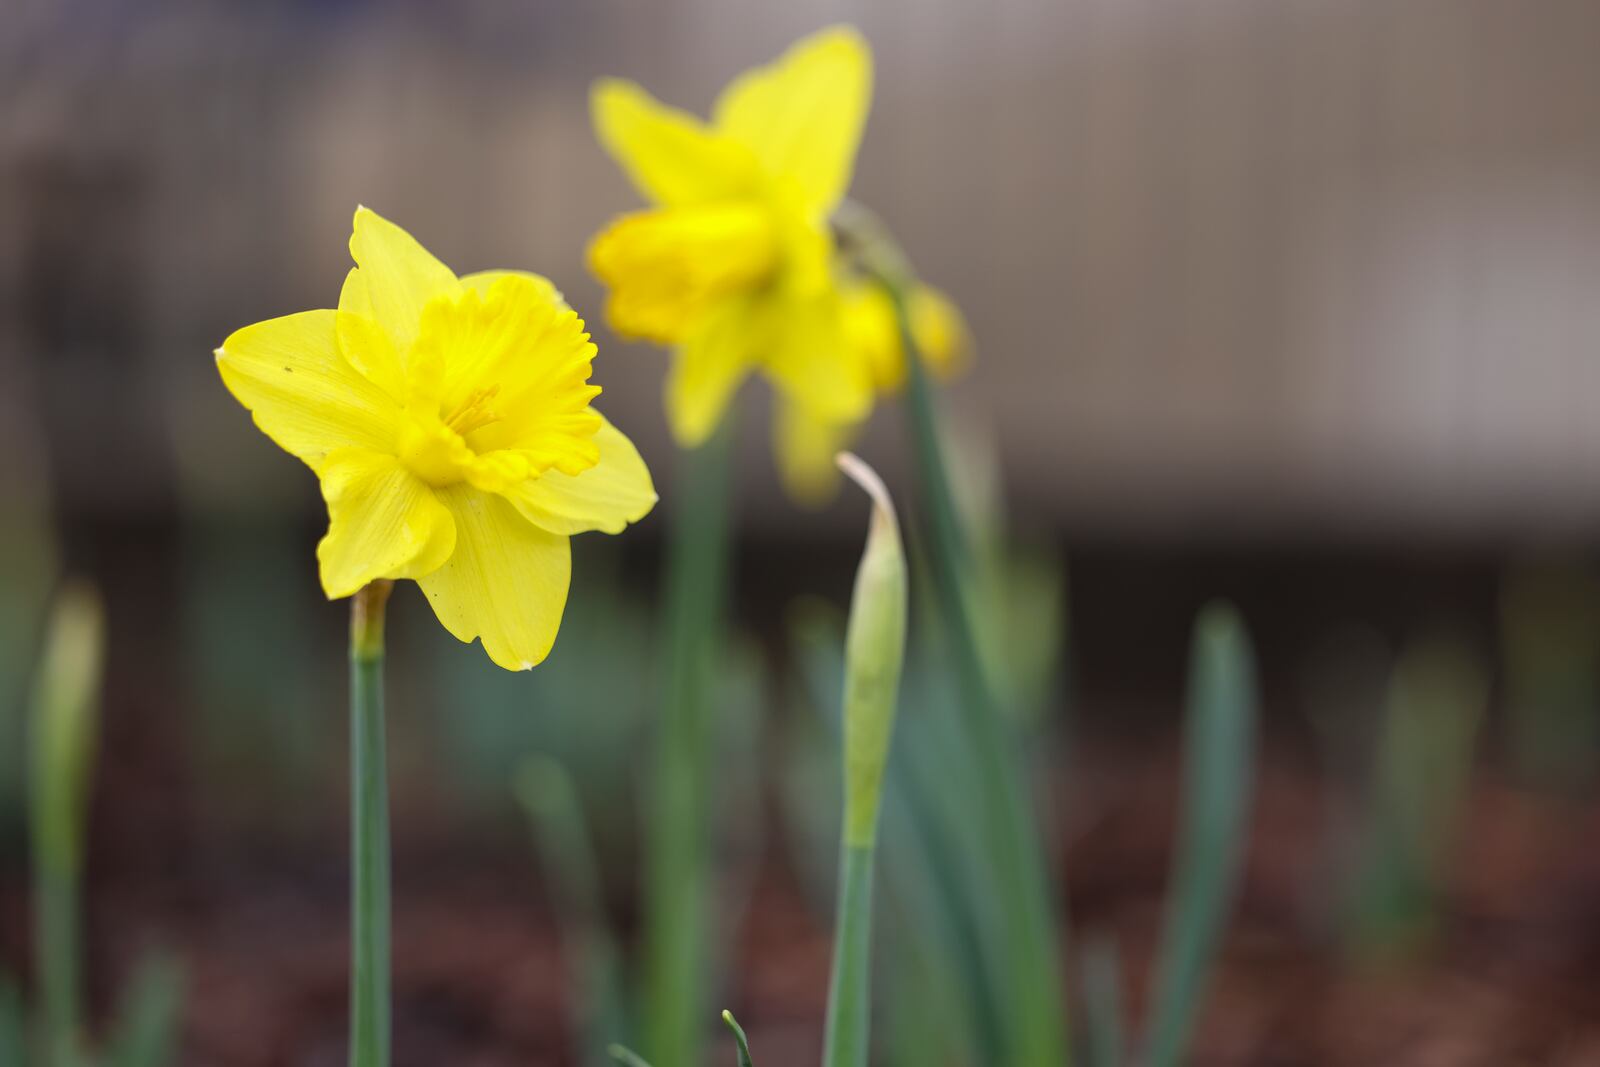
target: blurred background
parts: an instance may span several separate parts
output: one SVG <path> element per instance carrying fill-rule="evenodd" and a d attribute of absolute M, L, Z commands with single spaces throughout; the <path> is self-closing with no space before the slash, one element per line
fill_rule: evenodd
<path fill-rule="evenodd" d="M 1600 1054 L 1600 882 L 1591 791 L 1600 721 L 1600 582 L 1590 557 L 1600 519 L 1600 312 L 1600 6 L 1586 0 L 1229 0 L 1201 5 L 1147 0 L 453 3 L 8 0 L 0 20 L 0 701 L 22 705 L 53 576 L 88 574 L 105 590 L 111 637 L 102 752 L 93 808 L 88 909 L 91 1004 L 104 1004 L 133 956 L 150 943 L 172 947 L 191 975 L 184 1064 L 325 1064 L 344 1055 L 343 608 L 320 598 L 312 550 L 324 519 L 314 479 L 261 436 L 219 383 L 210 352 L 234 327 L 337 300 L 352 209 L 362 202 L 402 224 L 457 271 L 522 266 L 550 275 L 596 332 L 601 407 L 638 442 L 661 487 L 662 508 L 624 538 L 579 540 L 569 615 L 552 659 L 531 676 L 503 677 L 439 631 L 411 589 L 397 597 L 392 625 L 399 1063 L 576 1063 L 560 919 L 509 783 L 524 756 L 555 756 L 572 772 L 589 813 L 610 919 L 626 939 L 635 910 L 638 790 L 627 770 L 648 748 L 654 667 L 659 657 L 659 553 L 678 465 L 660 405 L 665 353 L 608 337 L 582 253 L 592 232 L 638 200 L 590 133 L 587 86 L 615 73 L 702 114 L 727 78 L 828 22 L 855 22 L 875 47 L 878 87 L 852 194 L 884 215 L 926 278 L 952 294 L 969 319 L 978 355 L 945 399 L 958 419 L 968 508 L 1005 560 L 1001 614 L 1032 661 L 1027 703 L 1073 925 L 1115 932 L 1135 973 L 1159 922 L 1188 627 L 1199 604 L 1220 594 L 1239 603 L 1259 651 L 1267 728 L 1248 881 L 1196 1056 L 1212 1063 L 1583 1063 Z M 725 835 L 741 919 L 726 930 L 728 995 L 770 1065 L 813 1060 L 827 971 L 828 921 L 794 794 L 808 625 L 845 604 L 865 517 L 859 498 L 802 512 L 776 488 L 760 384 L 741 397 L 737 549 L 724 694 L 742 815 Z M 0 852 L 0 965 L 27 973 L 25 854 L 14 810 Z M 901 411 L 886 405 L 858 449 L 908 498 L 910 466 Z M 1386 817 L 1425 824 L 1428 856 L 1397 875 L 1367 846 Z M 1420 658 L 1451 699 L 1416 722 L 1394 715 L 1393 680 Z M 1381 906 L 1330 886 L 1404 882 Z"/>

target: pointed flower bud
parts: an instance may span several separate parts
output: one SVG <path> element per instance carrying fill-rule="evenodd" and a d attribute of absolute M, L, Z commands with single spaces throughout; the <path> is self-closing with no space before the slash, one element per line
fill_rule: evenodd
<path fill-rule="evenodd" d="M 846 639 L 846 670 L 843 702 L 845 809 L 844 836 L 846 847 L 869 848 L 874 844 L 882 782 L 892 732 L 904 652 L 907 611 L 907 571 L 897 520 L 888 491 L 874 470 L 853 454 L 843 453 L 836 459 L 841 469 L 871 496 L 874 507 L 865 550 L 856 577 Z"/>

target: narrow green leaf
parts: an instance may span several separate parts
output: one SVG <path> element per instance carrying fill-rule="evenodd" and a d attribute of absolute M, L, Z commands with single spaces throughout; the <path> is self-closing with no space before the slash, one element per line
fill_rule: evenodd
<path fill-rule="evenodd" d="M 104 1060 L 105 1067 L 165 1067 L 175 1061 L 179 1021 L 182 1003 L 184 981 L 182 971 L 175 961 L 158 954 L 143 960 L 127 988 Z"/>
<path fill-rule="evenodd" d="M 1122 1067 L 1124 1060 L 1124 1027 L 1122 1013 L 1122 968 L 1115 940 L 1108 934 L 1087 939 L 1084 946 L 1083 963 L 1083 982 L 1090 1067 Z"/>
<path fill-rule="evenodd" d="M 1435 898 L 1442 867 L 1455 840 L 1489 699 L 1489 680 L 1469 649 L 1452 640 L 1433 639 L 1411 646 L 1396 665 L 1389 686 L 1386 713 L 1377 741 L 1368 816 L 1346 918 L 1346 933 L 1352 952 L 1366 963 L 1379 963 L 1412 950 L 1431 933 L 1436 913 Z"/>
<path fill-rule="evenodd" d="M 530 821 L 543 869 L 551 885 L 562 924 L 573 986 L 583 992 L 583 1028 L 588 1062 L 603 1064 L 610 1052 L 605 1042 L 622 1034 L 624 993 L 619 951 L 601 907 L 602 886 L 590 830 L 572 777 L 558 761 L 542 755 L 528 758 L 520 767 L 513 788 Z"/>
<path fill-rule="evenodd" d="M 83 1042 L 81 888 L 86 814 L 98 733 L 99 695 L 104 652 L 104 612 L 98 593 L 88 584 L 70 583 L 60 592 L 53 609 L 33 697 L 31 751 L 29 767 L 36 944 L 45 1046 L 52 1067 L 77 1063 Z"/>
<path fill-rule="evenodd" d="M 0 975 L 0 1064 L 19 1065 L 26 1063 L 26 1048 L 27 1034 L 25 1009 L 19 987 L 9 975 Z"/>
<path fill-rule="evenodd" d="M 651 1067 L 651 1065 L 636 1053 L 626 1047 L 619 1044 L 613 1044 L 608 1047 L 608 1054 L 617 1062 L 627 1067 Z"/>
<path fill-rule="evenodd" d="M 959 688 L 965 740 L 976 775 L 976 806 L 983 825 L 982 843 L 998 899 L 998 975 L 1004 976 L 991 992 L 1007 1045 L 1000 1058 L 1017 1067 L 1057 1067 L 1068 1060 L 1064 986 L 1057 952 L 1059 928 L 1037 822 L 1028 802 L 1027 779 L 980 649 L 967 587 L 973 557 L 954 502 L 940 439 L 932 386 L 912 331 L 906 304 L 909 281 L 902 258 L 886 239 L 879 240 L 879 262 L 872 269 L 895 306 L 908 366 L 910 422 L 925 503 L 930 563 L 955 680 Z"/>
<path fill-rule="evenodd" d="M 1205 988 L 1205 984 L 1232 901 L 1243 858 L 1252 781 L 1257 709 L 1253 655 L 1241 620 L 1231 606 L 1214 602 L 1201 611 L 1194 632 L 1184 742 L 1184 775 L 1180 831 L 1175 871 L 1170 884 L 1144 1061 L 1151 1067 L 1171 1067 L 1181 1061 Z"/>
<path fill-rule="evenodd" d="M 721 1015 L 724 1022 L 733 1033 L 738 1047 L 739 1059 L 739 1067 L 754 1067 L 745 1032 L 728 1010 L 724 1010 Z"/>

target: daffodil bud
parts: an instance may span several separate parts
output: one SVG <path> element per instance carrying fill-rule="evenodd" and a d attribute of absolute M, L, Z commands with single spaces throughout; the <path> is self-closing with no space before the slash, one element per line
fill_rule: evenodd
<path fill-rule="evenodd" d="M 843 452 L 838 458 L 839 467 L 873 498 L 873 511 L 865 550 L 856 577 L 846 639 L 846 668 L 843 701 L 845 807 L 844 844 L 851 848 L 870 848 L 874 842 L 881 789 L 895 714 L 904 650 L 907 610 L 907 568 L 891 497 L 878 475 L 856 456 Z"/>
<path fill-rule="evenodd" d="M 97 738 L 96 721 L 103 652 L 103 612 L 98 594 L 87 584 L 73 584 L 65 588 L 58 598 L 51 617 L 34 695 L 32 730 L 31 791 L 36 855 L 40 863 L 55 874 L 75 873 L 82 859 L 82 830 L 90 770 Z"/>

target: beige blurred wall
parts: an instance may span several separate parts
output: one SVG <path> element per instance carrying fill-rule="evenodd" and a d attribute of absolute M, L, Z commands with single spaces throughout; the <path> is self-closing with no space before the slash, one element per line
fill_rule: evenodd
<path fill-rule="evenodd" d="M 563 4 L 23 3 L 0 7 L 0 413 L 13 437 L 44 435 L 62 493 L 102 509 L 139 511 L 179 494 L 216 505 L 315 500 L 302 473 L 259 440 L 216 382 L 208 352 L 235 325 L 336 299 L 350 210 L 361 201 L 399 220 L 455 267 L 526 266 L 549 273 L 593 320 L 601 300 L 581 261 L 587 235 L 636 200 L 588 132 L 585 86 L 602 73 L 629 74 L 670 100 L 703 111 L 727 76 L 831 20 L 856 21 L 878 52 L 878 91 L 854 192 L 888 218 L 928 277 L 956 295 L 972 320 L 981 356 L 953 401 L 996 434 L 1014 498 L 1040 520 L 1159 536 L 1258 530 L 1298 533 L 1587 531 L 1600 515 L 1600 229 L 1600 3 L 1467 0 L 1096 0 L 759 4 L 712 0 Z M 602 405 L 633 432 L 669 484 L 672 457 L 659 408 L 662 353 L 610 342 L 600 330 Z M 744 480 L 757 521 L 792 529 L 763 444 L 746 452 Z M 904 460 L 892 411 L 862 445 L 893 470 Z M 747 389 L 745 433 L 763 438 L 764 396 Z"/>

